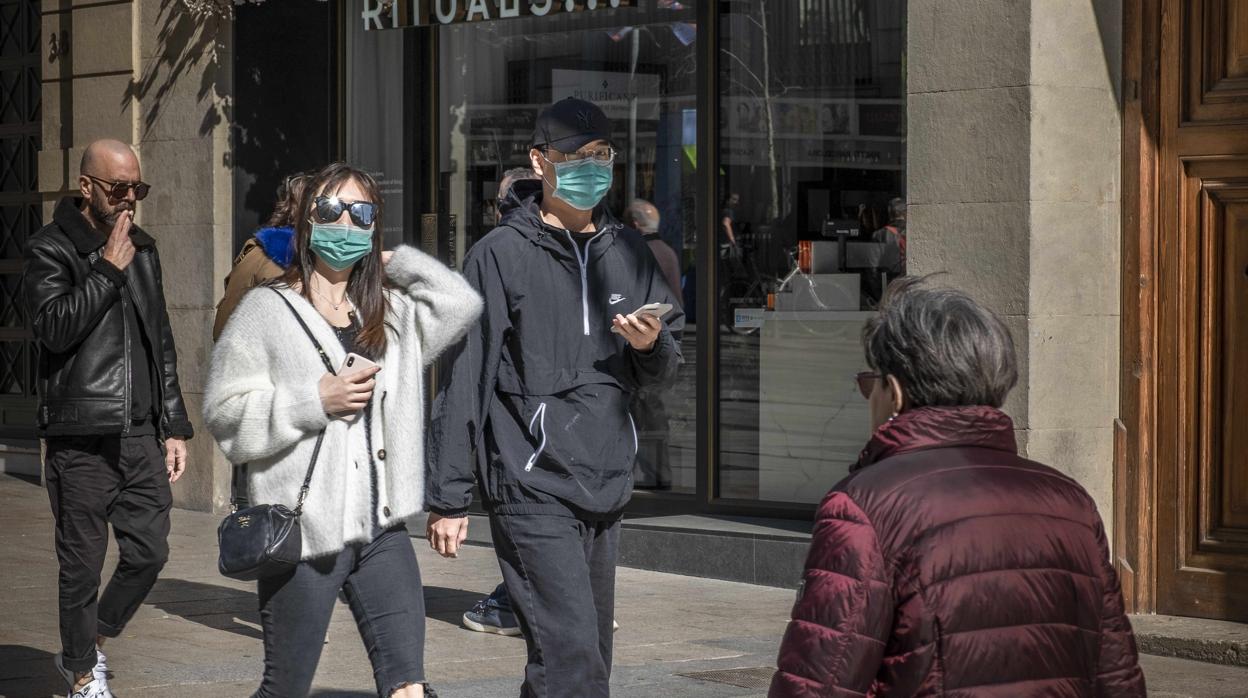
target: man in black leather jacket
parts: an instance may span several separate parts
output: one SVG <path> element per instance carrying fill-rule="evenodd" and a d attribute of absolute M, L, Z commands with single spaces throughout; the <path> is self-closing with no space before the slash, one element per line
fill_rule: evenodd
<path fill-rule="evenodd" d="M 46 442 L 45 470 L 49 495 L 56 522 L 56 549 L 60 565 L 59 582 L 60 628 L 64 651 L 56 660 L 73 696 L 109 696 L 104 655 L 98 650 L 105 638 L 118 636 L 152 587 L 168 556 L 170 486 L 186 469 L 186 442 L 193 434 L 178 382 L 175 349 L 163 294 L 160 265 L 153 238 L 133 224 L 135 205 L 148 194 L 134 151 L 119 141 L 96 141 L 85 152 L 78 181 L 82 199 L 65 198 L 56 205 L 52 222 L 33 235 L 26 254 L 25 290 L 33 332 L 40 345 L 38 427 Z M 104 594 L 98 595 L 111 522 L 121 558 Z"/>

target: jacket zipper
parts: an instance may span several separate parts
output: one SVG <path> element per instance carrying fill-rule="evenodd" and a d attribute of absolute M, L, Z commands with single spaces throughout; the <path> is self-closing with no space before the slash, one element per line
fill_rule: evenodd
<path fill-rule="evenodd" d="M 577 260 L 580 272 L 582 292 L 583 326 L 583 333 L 586 337 L 590 335 L 588 300 L 587 266 L 590 247 L 596 239 L 606 232 L 604 229 L 595 235 L 586 243 L 584 256 L 580 253 L 580 249 L 570 231 L 565 231 Z"/>
<path fill-rule="evenodd" d="M 533 428 L 537 426 L 541 434 L 541 440 L 539 446 L 527 461 L 524 470 L 529 473 L 546 447 L 546 433 L 544 425 L 544 417 L 546 409 L 546 403 L 542 402 L 538 407 L 530 421 L 529 426 L 529 432 L 532 437 L 538 437 Z"/>
<path fill-rule="evenodd" d="M 129 335 L 129 324 L 127 318 L 130 293 L 130 285 L 127 279 L 126 288 L 121 299 L 122 303 L 123 343 L 123 361 L 125 377 L 125 385 L 123 389 L 123 406 L 122 421 L 123 425 L 122 436 L 128 436 L 133 419 L 130 410 L 132 409 L 131 398 L 132 371 L 131 342 Z"/>
<path fill-rule="evenodd" d="M 634 418 L 630 412 L 628 415 L 632 432 L 634 445 L 634 458 L 635 460 L 639 452 L 639 440 Z"/>

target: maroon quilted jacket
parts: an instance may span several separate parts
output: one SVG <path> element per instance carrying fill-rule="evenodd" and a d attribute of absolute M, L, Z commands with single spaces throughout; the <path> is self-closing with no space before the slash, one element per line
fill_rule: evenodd
<path fill-rule="evenodd" d="M 926 408 L 904 413 L 877 431 L 849 476 L 827 495 L 820 506 L 799 597 L 781 647 L 770 697 L 861 696 L 1145 696 L 1145 685 L 1100 517 L 1091 498 L 1080 485 L 1053 469 L 1018 457 L 1010 417 L 990 407 Z"/>

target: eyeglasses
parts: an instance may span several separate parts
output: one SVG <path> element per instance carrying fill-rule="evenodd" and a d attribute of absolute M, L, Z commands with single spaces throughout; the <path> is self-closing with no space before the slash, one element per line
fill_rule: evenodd
<path fill-rule="evenodd" d="M 876 381 L 882 378 L 882 375 L 876 372 L 864 371 L 856 374 L 855 380 L 858 390 L 864 399 L 869 399 L 875 387 Z"/>
<path fill-rule="evenodd" d="M 112 200 L 120 200 L 125 198 L 129 190 L 133 189 L 136 200 L 142 200 L 146 197 L 150 190 L 150 185 L 141 181 L 135 182 L 108 181 L 91 175 L 84 175 L 85 177 L 100 185 L 101 187 Z"/>
<path fill-rule="evenodd" d="M 612 162 L 617 155 L 617 151 L 611 146 L 604 145 L 598 147 L 577 151 L 573 153 L 561 153 L 564 157 L 564 162 L 576 162 L 591 159 L 597 162 L 603 163 Z M 549 153 L 552 151 L 548 148 L 544 151 L 547 155 L 549 161 Z"/>
<path fill-rule="evenodd" d="M 316 217 L 323 223 L 329 223 L 339 220 L 344 210 L 348 211 L 351 220 L 357 225 L 363 228 L 371 228 L 375 222 L 377 210 L 377 205 L 367 201 L 359 201 L 351 202 L 342 200 L 336 197 L 318 196 L 314 199 Z"/>

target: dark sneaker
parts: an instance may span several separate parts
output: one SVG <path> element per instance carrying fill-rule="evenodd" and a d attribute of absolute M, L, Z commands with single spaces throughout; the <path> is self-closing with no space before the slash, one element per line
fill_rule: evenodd
<path fill-rule="evenodd" d="M 477 632 L 497 634 L 507 636 L 518 636 L 522 634 L 514 614 L 509 607 L 500 606 L 492 597 L 480 601 L 469 611 L 464 614 L 462 620 L 464 627 Z"/>

